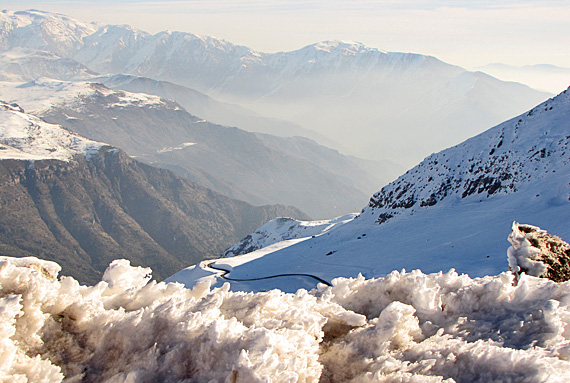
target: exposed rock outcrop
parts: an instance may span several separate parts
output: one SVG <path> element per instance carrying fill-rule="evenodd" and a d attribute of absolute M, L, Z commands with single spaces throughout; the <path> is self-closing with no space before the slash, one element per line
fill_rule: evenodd
<path fill-rule="evenodd" d="M 508 250 L 508 254 L 509 270 L 515 274 L 518 279 L 522 273 L 543 278 L 547 278 L 555 282 L 562 282 L 570 280 L 570 245 L 558 237 L 550 234 L 536 226 L 521 224 L 514 222 L 511 234 L 509 235 L 508 240 L 512 245 Z"/>

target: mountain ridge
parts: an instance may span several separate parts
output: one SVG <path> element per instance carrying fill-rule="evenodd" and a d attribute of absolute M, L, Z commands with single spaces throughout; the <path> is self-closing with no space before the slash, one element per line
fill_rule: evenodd
<path fill-rule="evenodd" d="M 230 197 L 244 200 L 255 205 L 278 203 L 298 207 L 312 218 L 323 218 L 359 210 L 377 184 L 387 183 L 396 172 L 382 171 L 395 166 L 380 163 L 369 166 L 361 161 L 343 156 L 337 151 L 323 147 L 307 139 L 274 137 L 216 125 L 188 113 L 177 103 L 154 96 L 109 89 L 100 84 L 82 81 L 64 82 L 48 80 L 22 84 L 0 84 L 3 94 L 21 103 L 25 108 L 52 123 L 59 124 L 76 133 L 120 147 L 138 159 L 152 165 L 170 169 L 183 176 Z M 365 165 L 376 169 L 363 170 Z M 322 190 L 329 190 L 324 198 Z"/>

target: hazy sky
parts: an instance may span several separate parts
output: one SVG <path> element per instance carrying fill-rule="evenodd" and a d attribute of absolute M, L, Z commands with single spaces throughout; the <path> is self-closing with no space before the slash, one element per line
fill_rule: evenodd
<path fill-rule="evenodd" d="M 144 0 L 68 0 L 52 1 L 2 0 L 3 9 L 18 10 L 33 8 L 63 13 L 82 20 L 114 24 L 129 24 L 152 33 L 168 29 L 218 37 L 262 51 L 271 52 L 297 49 L 315 42 L 334 39 L 358 41 L 370 46 L 390 51 L 412 52 L 433 55 L 445 61 L 471 69 L 488 63 L 499 62 L 514 65 L 525 65 L 543 63 L 570 67 L 570 0 L 497 0 L 467 1 L 447 0 L 389 0 L 383 1 L 361 0 L 346 1 L 334 0 L 210 0 L 174 0 L 170 1 Z"/>

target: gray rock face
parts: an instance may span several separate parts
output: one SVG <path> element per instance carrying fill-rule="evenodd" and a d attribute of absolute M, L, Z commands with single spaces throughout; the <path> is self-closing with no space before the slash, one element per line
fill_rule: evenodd
<path fill-rule="evenodd" d="M 509 236 L 509 241 L 512 245 L 508 251 L 509 270 L 519 277 L 521 273 L 543 278 L 547 278 L 555 282 L 562 282 L 570 280 L 570 245 L 558 237 L 550 234 L 536 226 L 521 224 L 514 222 L 511 234 Z"/>
<path fill-rule="evenodd" d="M 83 283 L 96 283 L 111 260 L 119 258 L 129 259 L 133 265 L 151 266 L 157 279 L 162 279 L 187 266 L 209 258 L 217 257 L 224 249 L 261 225 L 277 216 L 306 217 L 297 209 L 280 206 L 255 207 L 244 202 L 233 200 L 179 177 L 170 171 L 159 169 L 137 162 L 120 150 L 105 146 L 94 156 L 89 159 L 79 155 L 69 162 L 53 160 L 28 161 L 16 160 L 0 160 L 0 254 L 11 256 L 34 256 L 55 261 L 63 266 L 62 273 L 74 277 Z"/>

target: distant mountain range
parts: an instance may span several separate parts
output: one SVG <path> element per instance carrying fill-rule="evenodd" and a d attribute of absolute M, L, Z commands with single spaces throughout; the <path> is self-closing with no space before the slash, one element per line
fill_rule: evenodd
<path fill-rule="evenodd" d="M 106 26 L 80 22 L 63 15 L 37 11 L 6 12 L 0 14 L 3 32 L 0 36 L 0 47 L 7 52 L 27 50 L 48 52 L 61 58 L 78 62 L 69 66 L 69 76 L 83 76 L 91 71 L 106 75 L 123 73 L 163 80 L 195 89 L 217 99 L 246 107 L 262 115 L 287 121 L 325 136 L 332 142 L 339 142 L 346 153 L 373 159 L 388 159 L 411 166 L 428 154 L 454 144 L 519 113 L 546 99 L 550 95 L 519 84 L 507 83 L 478 72 L 474 73 L 440 61 L 433 57 L 416 54 L 386 52 L 359 44 L 334 41 L 314 44 L 296 51 L 267 54 L 217 39 L 179 32 L 162 32 L 154 35 L 126 26 Z M 61 70 L 49 70 L 50 74 L 67 73 Z M 15 64 L 22 65 L 23 59 L 18 57 Z"/>
<path fill-rule="evenodd" d="M 563 238 L 570 238 L 570 117 L 570 89 L 528 111 L 456 146 L 432 155 L 372 196 L 369 203 L 356 218 L 333 228 L 319 223 L 325 230 L 302 237 L 302 228 L 317 225 L 292 221 L 280 225 L 278 220 L 267 224 L 231 248 L 232 254 L 261 249 L 244 255 L 201 264 L 182 271 L 169 279 L 184 282 L 191 286 L 199 275 L 202 281 L 208 273 L 216 285 L 229 280 L 235 290 L 263 290 L 275 287 L 293 291 L 300 287 L 311 288 L 319 281 L 329 283 L 337 276 L 352 276 L 378 277 L 403 268 L 407 270 L 420 269 L 424 272 L 446 271 L 453 268 L 472 277 L 498 274 L 507 269 L 507 237 L 513 221 L 534 224 Z"/>
<path fill-rule="evenodd" d="M 570 83 L 570 68 L 560 67 L 552 65 L 546 64 L 519 66 L 515 66 L 496 63 L 483 66 L 477 69 L 503 80 L 519 82 L 530 86 L 536 89 L 548 91 L 554 93 L 558 93 L 566 89 Z"/>
<path fill-rule="evenodd" d="M 36 256 L 62 264 L 64 274 L 73 276 L 83 283 L 96 283 L 111 260 L 125 258 L 138 265 L 151 266 L 157 278 L 162 279 L 190 263 L 218 256 L 226 247 L 257 227 L 276 216 L 307 217 L 297 209 L 283 206 L 267 206 L 255 207 L 244 202 L 233 200 L 177 176 L 169 171 L 148 166 L 133 160 L 121 150 L 77 136 L 57 125 L 48 124 L 34 116 L 23 112 L 19 106 L 0 102 L 0 254 L 12 256 Z"/>

